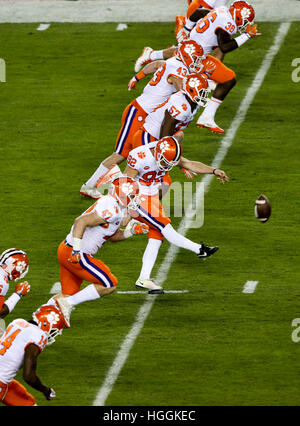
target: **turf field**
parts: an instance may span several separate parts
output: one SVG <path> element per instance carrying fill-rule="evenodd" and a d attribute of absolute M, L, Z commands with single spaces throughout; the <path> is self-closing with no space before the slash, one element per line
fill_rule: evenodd
<path fill-rule="evenodd" d="M 157 298 L 151 312 L 107 401 L 107 405 L 298 405 L 300 401 L 300 345 L 291 341 L 292 319 L 300 317 L 299 258 L 299 142 L 299 85 L 291 81 L 291 63 L 295 55 L 295 42 L 300 36 L 300 24 L 293 23 L 291 28 L 222 165 L 232 180 L 225 187 L 214 181 L 205 197 L 205 220 L 203 228 L 190 230 L 187 235 L 192 240 L 220 246 L 219 252 L 209 260 L 200 262 L 192 253 L 181 250 L 170 270 L 164 288 L 190 291 L 184 294 L 165 294 Z M 130 24 L 126 31 L 116 32 L 116 24 L 54 24 L 45 32 L 36 31 L 37 24 L 0 25 L 0 57 L 5 58 L 7 67 L 7 83 L 0 83 L 1 185 L 0 217 L 3 226 L 0 251 L 15 246 L 26 250 L 31 258 L 28 278 L 33 292 L 22 301 L 8 319 L 19 317 L 30 318 L 32 311 L 48 300 L 51 287 L 60 278 L 56 250 L 69 231 L 74 219 L 92 203 L 79 195 L 80 186 L 112 150 L 119 130 L 122 111 L 131 100 L 141 92 L 145 82 L 140 83 L 135 92 L 127 92 L 127 83 L 133 74 L 133 65 L 143 46 L 162 48 L 174 42 L 173 24 Z M 33 391 L 39 405 L 92 405 L 107 372 L 145 299 L 145 295 L 114 295 L 79 306 L 72 315 L 72 327 L 40 356 L 38 372 L 44 383 L 55 388 L 58 398 L 50 404 L 37 392 Z M 273 39 L 279 24 L 266 23 L 259 25 L 264 37 L 249 42 L 226 57 L 225 63 L 236 71 L 239 82 L 216 115 L 217 123 L 227 130 Z M 135 290 L 134 284 L 139 273 L 146 237 L 137 237 L 118 244 L 106 244 L 99 255 L 119 279 L 119 290 Z M 186 157 L 210 163 L 218 148 L 221 138 L 191 124 L 185 133 L 183 148 Z M 266 194 L 272 202 L 273 212 L 269 223 L 260 224 L 253 215 L 254 201 L 260 193 Z M 242 289 L 247 280 L 260 281 L 254 294 L 243 294 Z M 184 175 L 179 171 L 173 171 L 173 180 L 184 181 Z M 161 261 L 169 247 L 166 242 L 159 255 Z M 172 223 L 177 227 L 181 218 L 175 218 Z"/>

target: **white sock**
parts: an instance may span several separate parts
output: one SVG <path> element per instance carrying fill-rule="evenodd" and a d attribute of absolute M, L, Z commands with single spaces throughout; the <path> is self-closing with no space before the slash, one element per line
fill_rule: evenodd
<path fill-rule="evenodd" d="M 143 263 L 139 278 L 141 280 L 150 279 L 152 270 L 154 266 L 162 241 L 160 240 L 150 238 L 148 241 L 148 244 L 145 250 L 143 257 Z"/>
<path fill-rule="evenodd" d="M 75 306 L 81 303 L 88 301 L 94 300 L 100 298 L 100 296 L 96 289 L 95 285 L 94 284 L 90 284 L 85 288 L 77 293 L 71 296 L 67 297 L 67 301 L 70 305 Z"/>
<path fill-rule="evenodd" d="M 150 55 L 150 59 L 153 61 L 157 60 L 161 60 L 164 59 L 163 54 L 164 50 L 161 50 L 157 51 L 153 51 Z"/>
<path fill-rule="evenodd" d="M 171 224 L 168 224 L 162 231 L 163 236 L 171 243 L 179 247 L 192 251 L 198 255 L 199 251 L 201 244 L 197 244 L 186 238 L 180 234 L 173 228 Z"/>
<path fill-rule="evenodd" d="M 102 164 L 104 163 L 101 163 L 97 169 L 87 182 L 85 183 L 87 186 L 94 187 L 98 181 L 109 169 Z"/>
<path fill-rule="evenodd" d="M 214 119 L 216 112 L 219 107 L 222 103 L 222 101 L 212 97 L 213 98 L 209 99 L 205 108 L 202 115 L 204 115 L 210 117 Z"/>

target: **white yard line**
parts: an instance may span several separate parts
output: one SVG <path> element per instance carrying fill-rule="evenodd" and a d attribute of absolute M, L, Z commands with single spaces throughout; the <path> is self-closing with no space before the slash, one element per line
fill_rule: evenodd
<path fill-rule="evenodd" d="M 52 294 L 56 294 L 61 292 L 61 283 L 59 282 L 55 282 L 57 283 L 54 283 L 49 293 Z"/>
<path fill-rule="evenodd" d="M 243 288 L 242 292 L 245 293 L 254 293 L 257 285 L 260 282 L 258 281 L 247 281 Z"/>
<path fill-rule="evenodd" d="M 38 28 L 37 26 L 37 30 L 40 31 L 44 31 L 48 29 L 49 28 L 51 24 L 40 24 Z"/>
<path fill-rule="evenodd" d="M 216 167 L 220 167 L 228 151 L 232 144 L 237 131 L 244 120 L 248 110 L 266 75 L 287 34 L 290 27 L 290 23 L 282 23 L 277 32 L 273 44 L 269 49 L 253 81 L 240 105 L 231 125 L 222 141 L 217 153 L 212 163 Z M 120 348 L 93 403 L 94 406 L 104 406 L 107 398 L 112 390 L 117 379 L 139 334 L 143 327 L 157 296 L 148 295 L 145 301 L 141 307 L 133 324 L 129 332 L 122 343 Z M 178 252 L 178 248 L 171 245 L 159 269 L 155 282 L 162 284 L 167 277 L 170 268 Z M 182 220 L 178 229 L 180 233 L 185 235 L 193 218 L 187 219 L 188 212 L 193 209 L 192 204 L 186 213 L 186 215 Z M 202 181 L 206 183 L 206 193 L 214 175 L 206 175 Z M 195 197 L 199 196 L 196 192 Z"/>
<path fill-rule="evenodd" d="M 142 291 L 117 291 L 118 294 L 142 294 L 146 295 L 147 293 L 145 291 L 141 290 Z M 187 293 L 190 291 L 188 290 L 164 290 L 164 293 L 171 294 L 180 294 Z"/>

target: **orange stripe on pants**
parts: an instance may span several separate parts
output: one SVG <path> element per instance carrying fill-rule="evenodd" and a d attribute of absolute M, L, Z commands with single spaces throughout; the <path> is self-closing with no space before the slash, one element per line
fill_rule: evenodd
<path fill-rule="evenodd" d="M 17 381 L 14 380 L 7 385 L 1 382 L 0 383 L 0 400 L 4 405 L 9 406 L 32 406 L 36 403 L 35 398 L 31 394 L 27 392 L 26 388 Z"/>
<path fill-rule="evenodd" d="M 72 251 L 72 247 L 66 245 L 64 241 L 60 245 L 57 254 L 60 267 L 60 278 L 62 289 L 62 293 L 69 295 L 72 295 L 80 291 L 80 288 L 83 281 L 86 281 L 95 284 L 99 284 L 105 286 L 104 281 L 99 280 L 87 270 L 78 263 L 70 263 L 68 260 L 71 255 Z M 108 266 L 107 266 L 101 261 L 89 255 L 86 255 L 88 259 L 96 268 L 101 270 L 108 278 L 111 282 L 113 286 L 116 286 L 118 282 L 117 278 L 112 274 Z"/>

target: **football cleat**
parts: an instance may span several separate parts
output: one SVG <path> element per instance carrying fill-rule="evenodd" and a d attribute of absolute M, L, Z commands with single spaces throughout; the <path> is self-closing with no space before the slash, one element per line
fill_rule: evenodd
<path fill-rule="evenodd" d="M 86 186 L 88 185 L 83 184 L 80 190 L 80 194 L 86 197 L 93 198 L 93 199 L 97 199 L 101 198 L 101 195 L 97 189 L 98 188 L 90 187 Z"/>
<path fill-rule="evenodd" d="M 135 284 L 137 286 L 135 287 L 141 288 L 147 290 L 149 290 L 149 294 L 163 294 L 163 288 L 155 284 L 152 280 L 148 279 L 142 280 L 138 279 Z"/>
<path fill-rule="evenodd" d="M 152 61 L 150 58 L 150 56 L 153 51 L 154 50 L 150 47 L 145 47 L 143 50 L 142 54 L 140 56 L 136 61 L 134 69 L 136 73 L 140 71 L 144 66 Z"/>
<path fill-rule="evenodd" d="M 207 246 L 203 244 L 202 244 L 199 250 L 199 253 L 197 254 L 198 258 L 206 258 L 214 254 L 219 248 L 218 246 L 212 247 Z"/>
<path fill-rule="evenodd" d="M 197 126 L 202 128 L 206 128 L 214 133 L 223 134 L 225 133 L 225 131 L 217 125 L 213 119 L 214 118 L 202 118 L 202 116 L 200 116 L 197 121 Z"/>
<path fill-rule="evenodd" d="M 70 317 L 71 313 L 75 308 L 67 302 L 67 297 L 66 297 L 59 295 L 54 297 L 55 301 L 62 313 L 64 317 L 66 324 L 69 329 L 70 326 Z"/>

